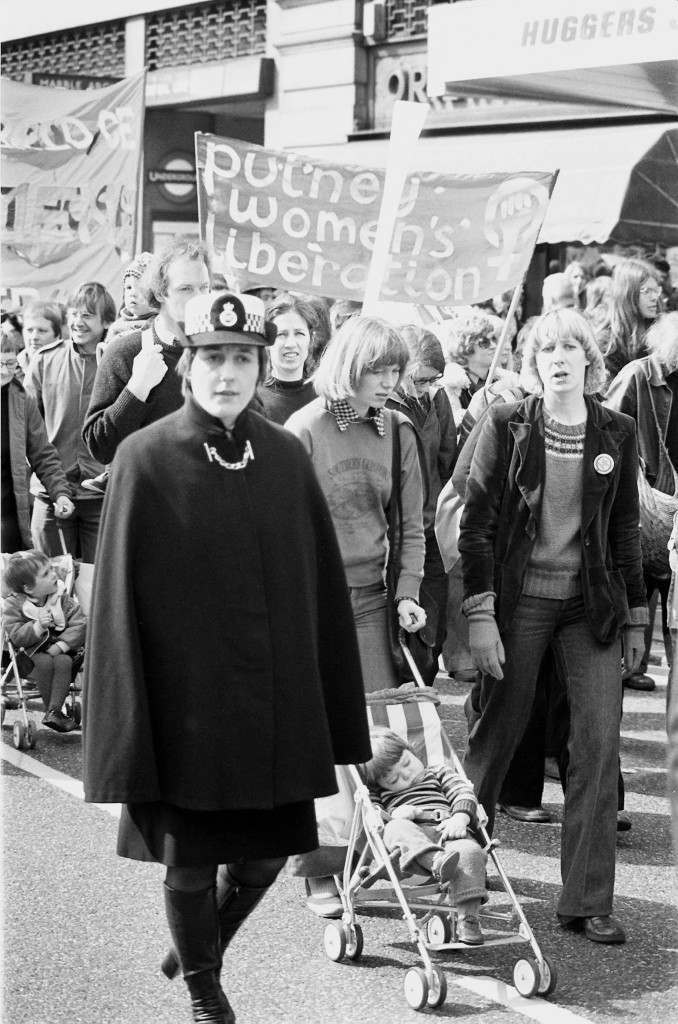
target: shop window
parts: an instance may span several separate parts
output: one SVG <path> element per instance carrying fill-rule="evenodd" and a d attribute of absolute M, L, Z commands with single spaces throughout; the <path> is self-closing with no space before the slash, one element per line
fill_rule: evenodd
<path fill-rule="evenodd" d="M 21 79 L 26 72 L 43 72 L 100 76 L 125 77 L 125 21 L 114 21 L 4 43 L 2 49 L 2 75 Z"/>
<path fill-rule="evenodd" d="M 224 2 L 206 3 L 146 15 L 146 63 L 150 70 L 173 66 L 198 64 L 265 53 L 266 39 L 266 0 L 228 0 Z"/>

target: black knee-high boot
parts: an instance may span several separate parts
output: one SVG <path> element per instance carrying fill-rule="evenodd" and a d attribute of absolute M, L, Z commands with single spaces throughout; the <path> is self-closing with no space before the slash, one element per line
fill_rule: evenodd
<path fill-rule="evenodd" d="M 219 866 L 217 881 L 217 902 L 220 937 L 220 954 L 223 958 L 223 953 L 241 925 L 264 897 L 272 882 L 262 887 L 249 886 L 235 880 L 230 873 L 226 865 Z M 170 949 L 161 963 L 161 970 L 171 981 L 179 971 L 179 963 L 175 949 Z"/>
<path fill-rule="evenodd" d="M 177 968 L 180 967 L 190 995 L 193 1019 L 196 1024 L 235 1024 L 235 1016 L 221 987 L 219 980 L 222 956 L 220 948 L 215 886 L 193 892 L 174 890 L 165 883 L 164 887 L 166 916 L 177 957 Z"/>

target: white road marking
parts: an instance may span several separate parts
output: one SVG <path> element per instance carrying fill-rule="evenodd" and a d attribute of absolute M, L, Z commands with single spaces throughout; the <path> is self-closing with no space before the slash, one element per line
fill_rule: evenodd
<path fill-rule="evenodd" d="M 0 753 L 2 758 L 17 768 L 38 777 L 64 792 L 79 799 L 84 801 L 84 791 L 82 782 L 64 773 L 52 768 L 17 750 L 3 741 Z M 116 818 L 120 818 L 120 804 L 91 804 Z"/>
<path fill-rule="evenodd" d="M 500 1004 L 511 1010 L 544 1024 L 591 1024 L 592 1018 L 586 1018 L 554 1003 L 535 997 L 528 999 L 520 996 L 515 988 L 500 981 L 487 977 L 470 978 L 446 972 L 449 981 L 478 995 Z"/>

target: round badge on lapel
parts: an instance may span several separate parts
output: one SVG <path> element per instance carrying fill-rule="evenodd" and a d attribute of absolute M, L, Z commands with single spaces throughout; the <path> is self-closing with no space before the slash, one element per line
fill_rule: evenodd
<path fill-rule="evenodd" d="M 608 454 L 599 454 L 594 460 L 594 468 L 596 472 L 602 475 L 608 475 L 614 470 L 614 459 Z"/>

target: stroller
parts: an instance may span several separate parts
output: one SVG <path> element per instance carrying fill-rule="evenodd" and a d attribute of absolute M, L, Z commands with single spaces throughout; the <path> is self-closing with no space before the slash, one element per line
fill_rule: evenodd
<path fill-rule="evenodd" d="M 342 877 L 336 878 L 343 909 L 342 919 L 328 922 L 324 932 L 324 950 L 330 961 L 359 960 L 363 949 L 363 931 L 356 919 L 362 908 L 400 909 L 411 940 L 419 952 L 423 966 L 408 969 L 403 983 L 406 1001 L 413 1010 L 441 1007 L 447 996 L 447 984 L 444 972 L 432 962 L 431 953 L 462 950 L 468 952 L 495 944 L 528 943 L 531 953 L 515 961 L 513 972 L 514 986 L 523 997 L 547 996 L 555 990 L 557 979 L 555 968 L 542 953 L 533 932 L 496 853 L 497 843 L 488 836 L 482 807 L 476 837 L 496 869 L 505 897 L 493 891 L 480 914 L 486 942 L 481 946 L 469 946 L 456 940 L 456 910 L 448 904 L 446 887 L 423 875 L 402 880 L 397 868 L 398 852 L 389 853 L 383 841 L 383 821 L 356 766 L 347 766 L 355 804 Z M 439 700 L 434 690 L 424 685 L 408 647 L 400 641 L 416 683 L 367 695 L 369 724 L 386 726 L 406 739 L 424 764 L 449 763 L 458 773 L 464 771 L 444 731 L 437 710 Z M 375 888 L 375 883 L 384 879 L 388 884 Z"/>
<path fill-rule="evenodd" d="M 0 647 L 2 651 L 2 667 L 0 677 L 0 726 L 4 725 L 7 710 L 19 712 L 12 724 L 12 741 L 16 750 L 31 749 L 36 747 L 38 729 L 33 714 L 43 703 L 36 683 L 27 677 L 33 667 L 30 655 L 24 648 L 16 648 L 5 634 L 4 627 L 0 625 Z M 58 530 L 63 554 L 50 559 L 57 573 L 66 585 L 67 592 L 78 600 L 86 615 L 88 612 L 93 566 L 86 563 L 76 563 L 67 551 L 63 532 Z M 65 704 L 65 713 L 79 726 L 82 720 L 81 685 L 81 671 L 84 658 L 84 649 L 73 654 L 73 672 L 70 688 Z"/>

